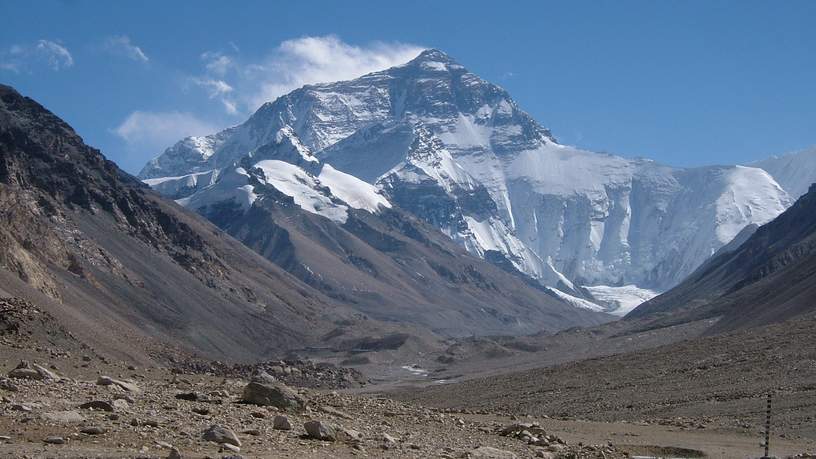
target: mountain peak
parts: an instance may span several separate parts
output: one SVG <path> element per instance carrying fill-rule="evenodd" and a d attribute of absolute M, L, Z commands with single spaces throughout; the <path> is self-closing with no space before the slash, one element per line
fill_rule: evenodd
<path fill-rule="evenodd" d="M 407 65 L 419 65 L 426 66 L 433 63 L 442 64 L 460 65 L 452 57 L 440 50 L 432 48 L 423 51 L 415 58 L 408 62 Z"/>

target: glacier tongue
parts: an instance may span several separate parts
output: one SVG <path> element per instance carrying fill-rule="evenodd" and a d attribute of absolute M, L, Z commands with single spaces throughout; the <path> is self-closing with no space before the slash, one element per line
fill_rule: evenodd
<path fill-rule="evenodd" d="M 752 167 L 718 166 L 684 169 L 665 166 L 648 160 L 623 158 L 560 145 L 550 133 L 520 108 L 504 89 L 486 82 L 439 50 L 427 50 L 406 64 L 352 80 L 305 86 L 262 106 L 247 122 L 207 137 L 184 139 L 147 164 L 140 176 L 167 193 L 187 193 L 212 184 L 219 171 L 241 165 L 247 169 L 263 160 L 281 161 L 299 168 L 269 162 L 270 185 L 286 189 L 303 207 L 341 221 L 342 206 L 357 206 L 370 210 L 391 202 L 436 226 L 472 252 L 506 268 L 522 272 L 579 300 L 592 298 L 575 284 L 610 286 L 631 285 L 660 291 L 676 284 L 747 225 L 766 223 L 792 203 L 788 194 L 773 178 L 798 186 L 807 181 L 781 162 L 756 164 L 770 173 Z"/>

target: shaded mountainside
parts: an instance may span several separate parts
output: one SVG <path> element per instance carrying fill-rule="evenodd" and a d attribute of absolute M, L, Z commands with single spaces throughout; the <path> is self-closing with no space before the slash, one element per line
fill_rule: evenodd
<path fill-rule="evenodd" d="M 53 314 L 90 343 L 133 358 L 144 358 L 156 349 L 152 342 L 174 343 L 216 358 L 249 359 L 315 343 L 338 322 L 358 323 L 361 330 L 373 325 L 348 309 L 338 305 L 247 248 L 205 220 L 160 197 L 86 144 L 68 125 L 34 101 L 5 86 L 0 86 L 0 282 L 4 295 L 27 298 Z"/>
<path fill-rule="evenodd" d="M 650 319 L 654 327 L 712 317 L 722 316 L 710 333 L 766 324 L 785 320 L 816 309 L 816 185 L 811 185 L 810 189 L 790 208 L 774 220 L 760 227 L 739 245 L 734 244 L 711 259 L 675 288 L 641 305 L 628 315 L 626 319 Z"/>

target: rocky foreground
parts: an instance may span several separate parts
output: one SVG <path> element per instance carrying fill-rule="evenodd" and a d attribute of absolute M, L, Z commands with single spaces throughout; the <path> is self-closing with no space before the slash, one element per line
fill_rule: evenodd
<path fill-rule="evenodd" d="M 7 457 L 128 457 L 160 458 L 285 457 L 432 457 L 463 458 L 565 457 L 608 458 L 625 457 L 613 445 L 587 446 L 566 443 L 532 422 L 501 422 L 487 414 L 469 417 L 373 396 L 343 394 L 330 390 L 291 388 L 264 371 L 246 380 L 209 375 L 181 374 L 164 369 L 131 367 L 125 364 L 103 363 L 87 355 L 72 364 L 70 357 L 52 362 L 21 362 L 5 369 L 0 384 L 0 455 Z"/>

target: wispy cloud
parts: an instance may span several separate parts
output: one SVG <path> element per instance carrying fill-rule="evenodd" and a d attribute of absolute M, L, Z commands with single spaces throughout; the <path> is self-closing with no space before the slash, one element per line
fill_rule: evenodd
<path fill-rule="evenodd" d="M 24 71 L 30 71 L 38 66 L 44 65 L 55 71 L 68 68 L 74 65 L 74 60 L 68 49 L 60 43 L 51 40 L 41 39 L 34 43 L 22 44 L 16 44 L 11 46 L 5 50 L 0 51 L 0 69 L 17 72 Z"/>
<path fill-rule="evenodd" d="M 230 97 L 234 90 L 234 88 L 224 81 L 222 80 L 210 78 L 201 78 L 193 77 L 190 81 L 194 84 L 202 88 L 207 92 L 210 99 L 218 99 L 223 105 L 228 114 L 236 114 L 238 110 L 235 101 Z"/>
<path fill-rule="evenodd" d="M 120 55 L 137 62 L 146 63 L 150 61 L 148 57 L 139 46 L 135 45 L 128 36 L 124 35 L 113 36 L 106 39 L 102 47 L 109 52 Z"/>
<path fill-rule="evenodd" d="M 415 57 L 424 49 L 420 46 L 409 44 L 376 42 L 361 46 L 347 44 L 335 35 L 322 36 L 309 36 L 285 41 L 261 59 L 249 60 L 239 54 L 237 46 L 231 45 L 232 52 L 209 51 L 202 54 L 201 58 L 204 62 L 204 77 L 195 77 L 200 81 L 220 81 L 230 87 L 232 91 L 222 91 L 214 96 L 212 84 L 199 85 L 207 91 L 208 97 L 220 99 L 228 113 L 251 112 L 261 105 L 306 84 L 344 80 L 404 63 Z"/>
<path fill-rule="evenodd" d="M 145 160 L 153 156 L 158 152 L 187 136 L 208 134 L 216 131 L 218 127 L 207 122 L 190 113 L 173 111 L 165 112 L 134 111 L 118 126 L 111 130 L 127 144 L 129 150 L 145 155 Z"/>

